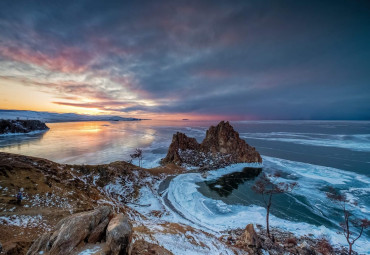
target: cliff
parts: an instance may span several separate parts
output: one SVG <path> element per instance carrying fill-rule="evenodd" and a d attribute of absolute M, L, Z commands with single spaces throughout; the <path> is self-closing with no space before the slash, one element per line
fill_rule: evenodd
<path fill-rule="evenodd" d="M 161 162 L 163 164 L 173 163 L 178 165 L 185 164 L 198 167 L 205 169 L 210 169 L 222 167 L 234 163 L 262 163 L 262 158 L 255 148 L 247 144 L 244 140 L 239 137 L 239 133 L 227 122 L 222 121 L 216 126 L 212 126 L 207 130 L 205 138 L 200 145 L 194 138 L 188 138 L 185 134 L 178 132 L 173 135 L 172 143 L 170 144 L 168 152 L 166 156 Z"/>

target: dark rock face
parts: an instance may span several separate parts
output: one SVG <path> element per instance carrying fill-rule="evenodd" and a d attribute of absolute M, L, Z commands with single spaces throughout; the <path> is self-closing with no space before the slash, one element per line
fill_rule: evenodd
<path fill-rule="evenodd" d="M 48 130 L 49 128 L 42 122 L 38 120 L 0 120 L 0 136 L 1 134 L 14 133 L 28 133 L 33 131 L 44 130 Z"/>
<path fill-rule="evenodd" d="M 42 253 L 51 255 L 55 254 L 70 254 L 78 247 L 85 244 L 86 241 L 94 241 L 92 242 L 104 241 L 103 234 L 109 222 L 109 219 L 112 215 L 112 210 L 108 207 L 102 207 L 95 210 L 76 214 L 70 216 L 61 220 L 56 226 L 53 232 L 43 234 L 41 237 L 36 240 L 27 252 L 28 255 L 34 255 Z"/>
<path fill-rule="evenodd" d="M 243 239 L 244 243 L 250 247 L 252 247 L 261 248 L 261 244 L 258 236 L 254 229 L 253 224 L 248 224 L 245 229 L 242 238 L 243 236 Z"/>
<path fill-rule="evenodd" d="M 239 137 L 239 133 L 235 131 L 229 122 L 222 121 L 216 126 L 212 126 L 207 130 L 206 136 L 201 145 L 201 150 L 204 152 L 209 152 L 213 154 L 213 155 L 219 153 L 224 154 L 228 154 L 232 156 L 232 160 L 239 163 L 246 162 L 257 162 L 261 163 L 262 159 L 259 153 L 255 149 L 254 147 L 250 146 L 243 140 Z"/>
<path fill-rule="evenodd" d="M 106 232 L 106 242 L 108 247 L 109 245 L 112 255 L 124 255 L 128 254 L 129 244 L 131 242 L 132 232 L 132 226 L 127 217 L 122 214 L 118 214 L 113 217 L 108 226 Z"/>
<path fill-rule="evenodd" d="M 206 137 L 200 145 L 194 138 L 188 138 L 185 134 L 177 132 L 173 137 L 172 142 L 169 148 L 167 156 L 160 162 L 163 164 L 174 163 L 178 165 L 187 164 L 205 169 L 212 169 L 229 165 L 235 163 L 262 163 L 262 158 L 255 148 L 249 145 L 239 137 L 239 133 L 235 131 L 229 122 L 222 121 L 216 126 L 212 126 L 207 130 Z"/>
<path fill-rule="evenodd" d="M 173 135 L 172 143 L 171 144 L 169 148 L 167 156 L 163 159 L 162 160 L 163 164 L 170 163 L 172 162 L 176 164 L 180 164 L 184 162 L 180 154 L 182 150 L 183 151 L 190 150 L 194 151 L 198 151 L 200 149 L 200 145 L 198 143 L 195 138 L 190 138 L 185 135 L 185 134 L 178 132 L 177 133 Z"/>
<path fill-rule="evenodd" d="M 173 255 L 173 253 L 164 248 L 163 247 L 153 243 L 150 243 L 144 240 L 138 240 L 133 244 L 130 255 Z"/>

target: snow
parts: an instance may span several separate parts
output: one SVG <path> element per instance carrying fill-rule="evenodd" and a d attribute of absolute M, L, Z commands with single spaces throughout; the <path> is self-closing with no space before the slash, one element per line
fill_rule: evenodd
<path fill-rule="evenodd" d="M 370 134 L 355 134 L 351 135 L 331 134 L 305 133 L 283 132 L 270 132 L 268 133 L 240 133 L 241 137 L 245 139 L 254 139 L 285 142 L 298 144 L 303 145 L 317 146 L 332 147 L 341 148 L 356 151 L 370 152 Z"/>
<path fill-rule="evenodd" d="M 43 219 L 41 215 L 32 216 L 26 215 L 13 215 L 11 216 L 0 216 L 0 224 L 3 225 L 7 225 L 21 227 L 31 227 L 35 228 L 37 227 L 41 227 L 47 230 L 51 229 L 50 228 Z"/>
<path fill-rule="evenodd" d="M 66 196 L 65 197 L 61 197 L 53 193 L 48 193 L 44 194 L 37 194 L 32 196 L 28 199 L 31 204 L 31 207 L 54 207 L 61 208 L 70 209 L 73 207 L 70 203 L 70 199 Z"/>
<path fill-rule="evenodd" d="M 183 215 L 187 222 L 182 219 L 173 217 L 172 221 L 182 222 L 216 235 L 225 230 L 245 227 L 249 223 L 265 225 L 265 208 L 254 205 L 247 206 L 241 205 L 232 205 L 226 204 L 222 201 L 212 199 L 204 196 L 197 189 L 197 182 L 215 179 L 225 174 L 237 171 L 241 171 L 246 165 L 242 164 L 239 164 L 209 172 L 205 179 L 200 173 L 189 173 L 180 175 L 174 178 L 169 185 L 167 196 L 175 210 Z M 264 165 L 270 167 L 280 169 L 284 169 L 297 175 L 302 178 L 302 187 L 297 188 L 294 192 L 301 193 L 307 197 L 307 194 L 311 194 L 313 201 L 324 199 L 325 194 L 313 188 L 312 181 L 318 185 L 317 180 L 331 184 L 343 185 L 357 179 L 357 174 L 347 172 L 337 169 L 318 166 L 297 162 L 267 157 L 264 157 Z M 344 237 L 336 232 L 336 229 L 330 229 L 324 226 L 316 226 L 302 222 L 294 222 L 286 220 L 270 215 L 270 219 L 271 225 L 280 227 L 281 229 L 292 232 L 299 236 L 305 235 L 311 233 L 317 237 L 324 235 L 329 237 L 334 244 L 346 244 Z M 365 237 L 356 242 L 356 250 L 363 252 L 370 252 L 370 243 Z M 364 180 L 368 181 L 368 177 L 362 176 L 359 180 Z"/>
<path fill-rule="evenodd" d="M 78 253 L 78 255 L 88 255 L 95 254 L 100 251 L 101 251 L 101 247 L 97 245 L 97 246 L 84 250 Z"/>
<path fill-rule="evenodd" d="M 134 240 L 144 240 L 150 243 L 158 244 L 168 250 L 177 255 L 185 255 L 192 254 L 196 255 L 211 254 L 244 254 L 243 252 L 237 249 L 232 249 L 213 236 L 201 230 L 193 229 L 181 224 L 171 225 L 168 223 L 157 224 L 152 221 L 145 221 L 145 220 L 140 223 L 147 228 L 149 233 L 144 233 L 136 232 L 135 235 Z"/>

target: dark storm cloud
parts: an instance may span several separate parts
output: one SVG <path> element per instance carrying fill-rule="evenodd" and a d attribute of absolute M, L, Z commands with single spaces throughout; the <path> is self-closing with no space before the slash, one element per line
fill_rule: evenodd
<path fill-rule="evenodd" d="M 51 74 L 43 74 L 43 82 L 33 78 L 31 83 L 46 87 L 55 86 L 61 98 L 71 98 L 85 94 L 96 99 L 95 103 L 56 102 L 61 104 L 79 107 L 91 107 L 126 112 L 181 113 L 233 116 L 246 119 L 251 116 L 262 119 L 370 119 L 370 5 L 368 1 L 287 1 L 137 1 L 130 3 L 123 1 L 65 1 L 58 3 L 51 1 L 0 1 L 0 60 L 33 65 L 50 71 L 71 75 L 66 82 L 44 82 Z M 125 99 L 126 90 L 136 94 L 140 98 L 156 102 L 155 107 Z M 83 81 L 73 79 L 72 75 L 84 75 Z"/>

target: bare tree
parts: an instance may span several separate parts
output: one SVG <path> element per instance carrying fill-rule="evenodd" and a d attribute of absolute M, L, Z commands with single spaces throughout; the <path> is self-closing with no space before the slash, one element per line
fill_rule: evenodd
<path fill-rule="evenodd" d="M 272 203 L 272 196 L 276 194 L 279 194 L 291 192 L 298 184 L 297 182 L 291 182 L 287 183 L 281 182 L 277 182 L 277 179 L 282 176 L 281 175 L 280 173 L 277 173 L 269 175 L 263 173 L 261 177 L 257 180 L 252 188 L 255 192 L 261 194 L 266 208 L 266 227 L 267 233 L 269 238 L 271 238 L 270 234 L 269 223 L 269 216 Z"/>
<path fill-rule="evenodd" d="M 368 219 L 364 219 L 354 218 L 352 214 L 349 210 L 349 205 L 358 205 L 352 202 L 347 198 L 346 194 L 341 194 L 336 190 L 334 188 L 330 188 L 326 194 L 328 198 L 337 203 L 341 206 L 343 213 L 344 217 L 344 221 L 340 223 L 342 230 L 343 235 L 344 235 L 349 246 L 349 255 L 351 255 L 353 250 L 353 246 L 356 241 L 362 236 L 364 229 L 366 229 L 370 226 L 370 222 Z M 350 228 L 354 228 L 360 230 L 356 237 L 356 234 Z"/>
<path fill-rule="evenodd" d="M 133 154 L 130 154 L 131 160 L 138 159 L 139 167 L 143 166 L 142 165 L 143 153 L 142 149 L 136 148 Z"/>

